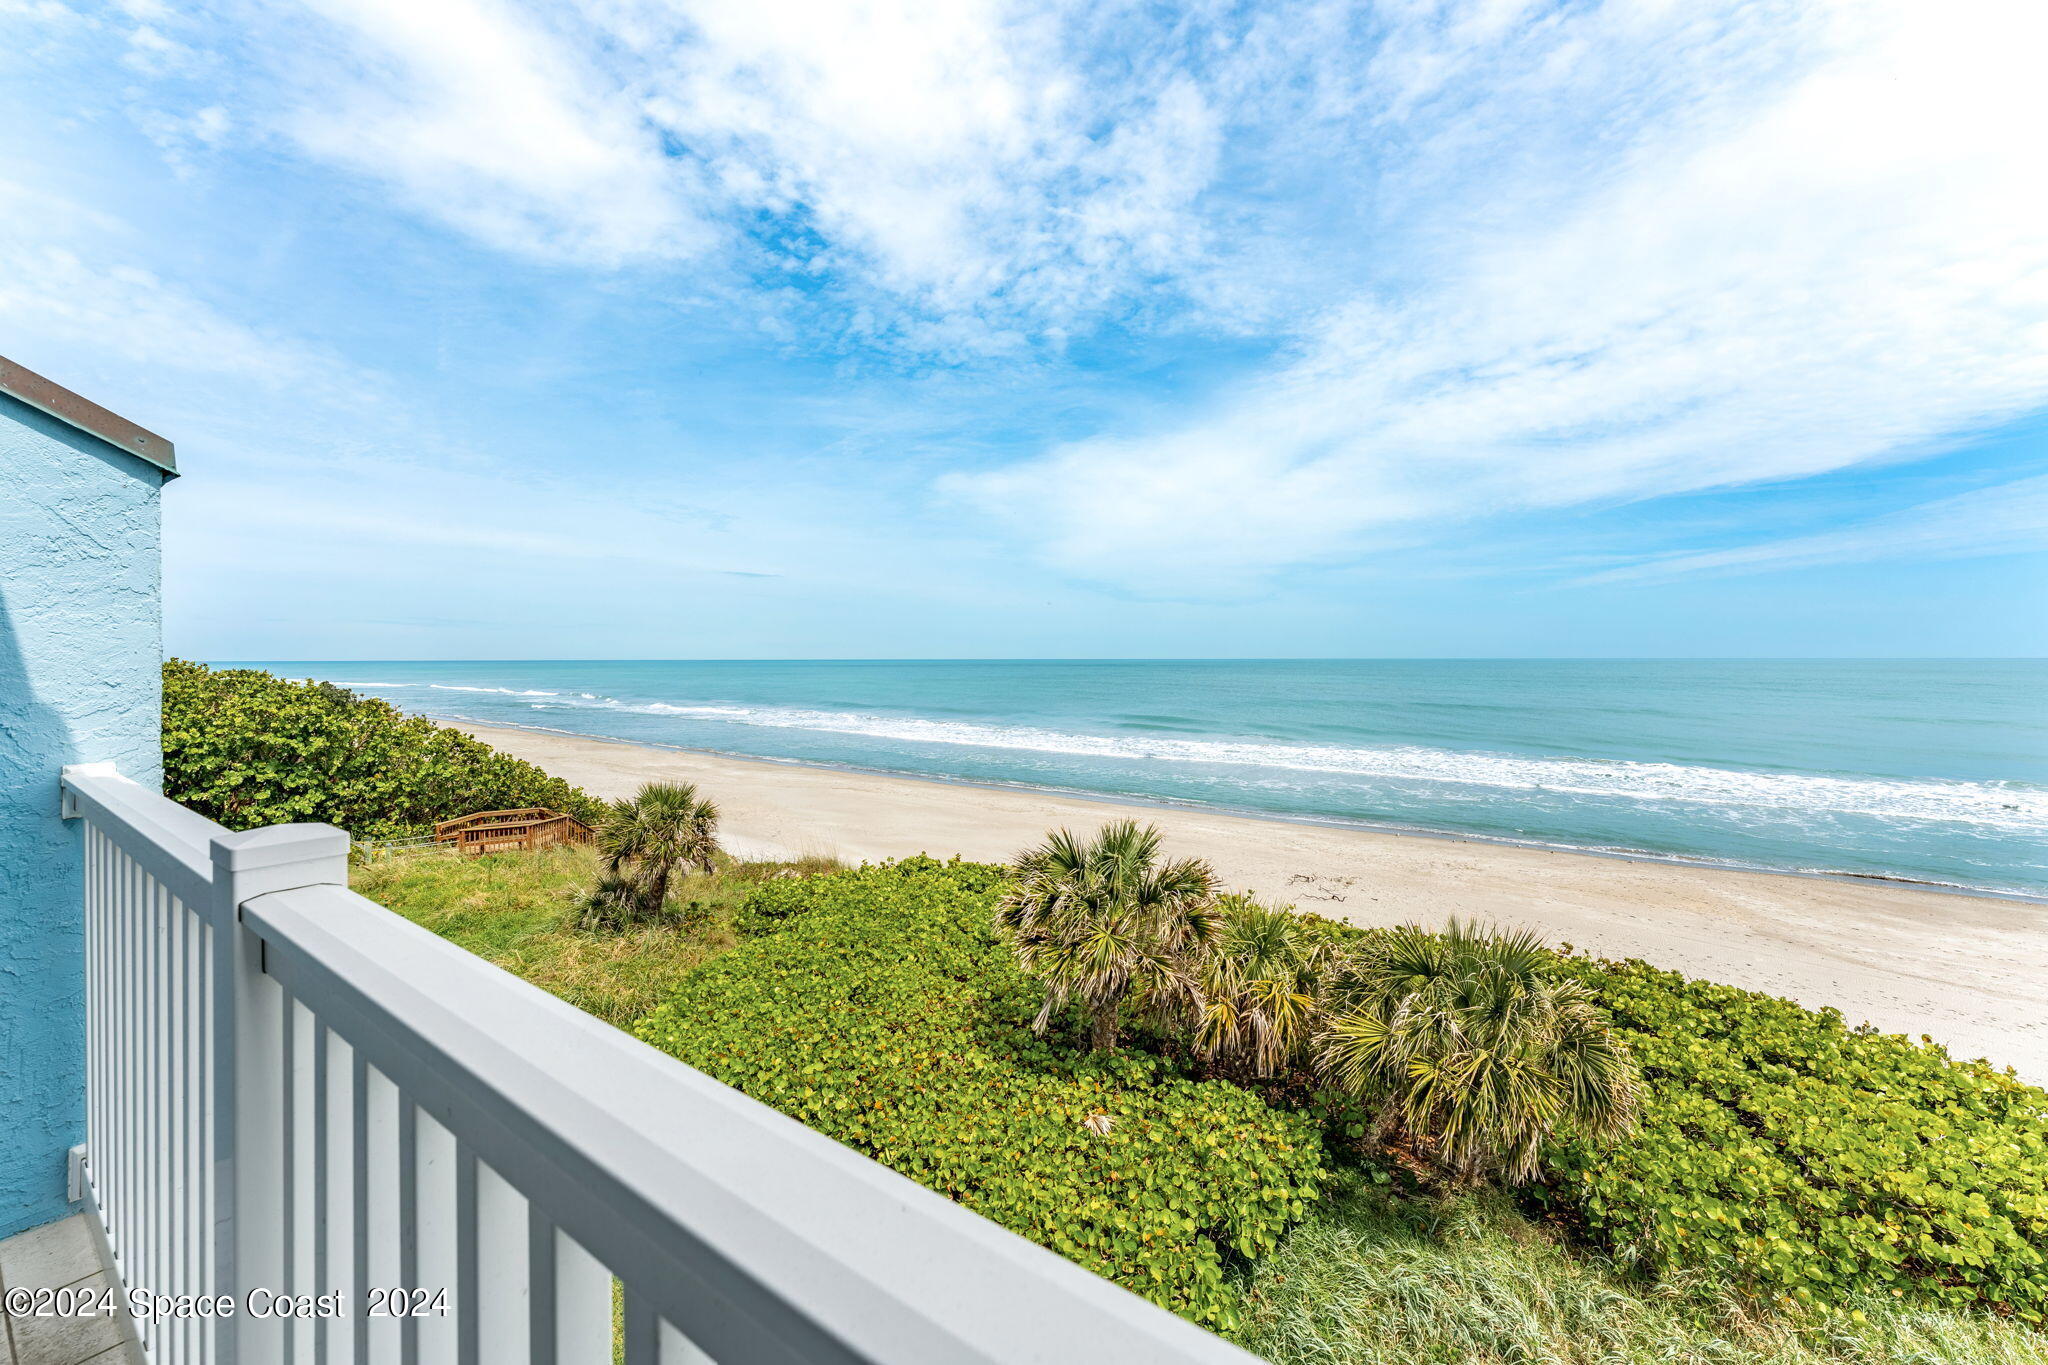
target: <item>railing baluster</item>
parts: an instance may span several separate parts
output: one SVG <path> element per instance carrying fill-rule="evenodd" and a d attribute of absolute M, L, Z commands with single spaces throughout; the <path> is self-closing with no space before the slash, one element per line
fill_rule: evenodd
<path fill-rule="evenodd" d="M 290 1002 L 287 1035 L 290 1115 L 287 1146 L 289 1156 L 288 1289 L 292 1295 L 316 1296 L 317 1196 L 316 1148 L 319 1140 L 318 1021 L 304 1003 L 295 999 Z M 288 1321 L 288 1358 L 312 1365 L 315 1328 L 310 1320 Z"/>
<path fill-rule="evenodd" d="M 189 920 L 180 901 L 164 891 L 169 934 L 167 974 L 167 1030 L 165 1042 L 165 1089 L 162 1121 L 167 1151 L 166 1275 L 173 1292 L 184 1292 L 192 1282 L 187 1252 L 190 1218 L 186 1215 L 188 1150 L 184 1107 L 190 1091 L 185 1073 L 186 1029 L 190 984 L 186 969 Z M 191 1360 L 188 1319 L 176 1317 L 166 1325 L 164 1348 L 166 1357 L 180 1365 Z"/>
<path fill-rule="evenodd" d="M 243 1297 L 258 1289 L 277 1290 L 284 1283 L 287 1201 L 285 1151 L 289 1113 L 285 1053 L 288 998 L 276 981 L 263 975 L 253 954 L 246 954 L 240 968 L 237 1031 L 235 1041 L 237 1078 L 234 1134 L 236 1236 L 233 1293 Z M 284 1329 L 280 1320 L 239 1313 L 235 1334 L 240 1365 L 284 1360 Z"/>
<path fill-rule="evenodd" d="M 299 1147 L 300 1126 L 299 1089 L 297 1083 L 298 1037 L 297 1018 L 301 1005 L 287 992 L 280 990 L 278 1017 L 279 1064 L 276 1079 L 279 1094 L 278 1117 L 278 1279 L 268 1290 L 287 1295 L 296 1292 L 299 1248 L 298 1230 L 301 1211 Z M 277 1323 L 280 1362 L 296 1361 L 300 1325 L 288 1316 Z"/>
<path fill-rule="evenodd" d="M 122 907 L 124 979 L 120 995 L 122 1046 L 121 1174 L 118 1202 L 125 1273 L 132 1282 L 141 1272 L 135 1225 L 137 1216 L 136 1179 L 142 1144 L 139 1140 L 140 1070 L 138 1063 L 139 1036 L 137 999 L 141 985 L 141 942 L 137 888 L 140 876 L 133 862 L 123 853 L 120 871 L 120 898 Z"/>
<path fill-rule="evenodd" d="M 96 910 L 96 830 L 88 825 L 82 832 L 83 858 L 83 929 L 86 1007 L 85 1028 L 86 1061 L 85 1082 L 85 1144 L 89 1161 L 93 1140 L 100 1073 L 97 1045 L 97 1004 L 102 998 L 97 983 L 98 964 Z"/>
<path fill-rule="evenodd" d="M 103 1164 L 101 1193 L 106 1202 L 108 1235 L 118 1258 L 126 1255 L 121 1219 L 123 1215 L 124 1164 L 129 1150 L 124 1125 L 128 1091 L 125 1062 L 125 1011 L 127 1000 L 127 968 L 129 960 L 123 900 L 120 894 L 121 871 L 111 856 L 106 874 L 110 935 L 109 1068 L 112 1081 L 108 1104 L 107 1159 Z"/>
<path fill-rule="evenodd" d="M 148 1286 L 151 1274 L 148 1240 L 148 1159 L 150 1152 L 148 1125 L 149 1074 L 149 962 L 150 930 L 146 878 L 131 858 L 127 862 L 124 892 L 129 904 L 134 960 L 131 970 L 132 990 L 128 1013 L 131 1105 L 127 1129 L 132 1150 L 126 1173 L 130 1252 L 137 1283 Z M 143 1326 L 144 1343 L 150 1339 L 151 1328 Z"/>
<path fill-rule="evenodd" d="M 538 1216 L 526 1198 L 492 1168 L 470 1154 L 474 1180 L 475 1230 L 467 1273 L 473 1282 L 464 1299 L 470 1304 L 476 1350 L 466 1365 L 489 1365 L 498 1361 L 532 1361 L 539 1365 L 552 1360 L 553 1334 L 550 1322 L 545 1352 L 535 1349 L 543 1339 L 536 1331 L 532 1301 L 539 1298 L 537 1269 L 530 1263 L 531 1225 Z M 547 1288 L 552 1295 L 552 1227 L 541 1220 L 547 1231 L 551 1252 Z"/>
<path fill-rule="evenodd" d="M 357 1292 L 352 1299 L 352 1365 L 368 1365 L 371 1325 L 367 1315 L 372 1259 L 370 1253 L 372 1238 L 371 1189 L 374 1166 L 370 1156 L 371 1139 L 375 1125 L 371 1122 L 370 1071 L 359 1052 L 352 1052 L 352 1233 L 353 1282 Z"/>
<path fill-rule="evenodd" d="M 148 1162 L 149 1256 L 145 1285 L 161 1293 L 171 1278 L 166 1274 L 172 1228 L 172 1181 L 166 1117 L 170 1084 L 167 1047 L 170 1016 L 170 920 L 165 889 L 152 878 L 145 885 L 150 927 L 147 975 L 148 994 Z M 163 1342 L 169 1335 L 169 1322 L 163 1320 L 151 1326 L 152 1344 L 161 1356 Z"/>
<path fill-rule="evenodd" d="M 206 1151 L 200 1117 L 206 1105 L 205 1073 L 203 1067 L 204 1019 L 210 1003 L 206 992 L 203 969 L 207 926 L 189 903 L 180 902 L 186 929 L 186 946 L 181 971 L 187 986 L 187 999 L 181 1022 L 183 1044 L 180 1062 L 181 1105 L 178 1118 L 185 1154 L 180 1173 L 184 1271 L 183 1292 L 203 1292 L 206 1285 L 204 1263 L 206 1230 L 210 1220 L 204 1205 Z M 197 1365 L 209 1359 L 203 1320 L 192 1316 L 184 1321 L 183 1360 Z"/>
<path fill-rule="evenodd" d="M 208 1224 L 206 1231 L 208 1286 L 212 1292 L 235 1293 L 239 1272 L 235 1245 L 238 1189 L 235 1161 L 235 1132 L 239 1111 L 237 1092 L 241 1070 L 236 1051 L 239 1028 L 237 999 L 242 980 L 240 933 L 224 897 L 216 894 L 204 910 L 209 925 L 206 976 L 208 985 L 206 1127 Z M 214 1348 L 207 1358 L 225 1365 L 257 1365 L 252 1361 L 236 1361 L 237 1323 L 216 1321 L 210 1328 Z M 219 869 L 208 867 L 217 878 Z"/>
<path fill-rule="evenodd" d="M 191 1122 L 194 1112 L 193 1097 L 196 1089 L 193 1062 L 196 1043 L 194 1021 L 200 1005 L 199 985 L 194 967 L 200 924 L 184 900 L 172 895 L 171 906 L 178 933 L 174 971 L 179 985 L 171 1063 L 173 1095 L 166 1119 L 173 1131 L 175 1144 L 173 1201 L 174 1273 L 179 1293 L 191 1292 L 199 1282 L 197 1256 L 198 1221 L 195 1207 L 197 1145 Z M 174 1351 L 180 1365 L 199 1361 L 196 1320 L 188 1316 L 176 1320 Z"/>
<path fill-rule="evenodd" d="M 309 1013 L 311 1116 L 310 1226 L 308 1231 L 311 1273 L 305 1291 L 317 1296 L 327 1293 L 330 1287 L 328 1214 L 329 1200 L 328 1156 L 330 1139 L 329 1033 L 322 1022 Z M 314 1320 L 309 1329 L 311 1340 L 309 1358 L 317 1365 L 325 1365 L 330 1331 L 328 1319 L 324 1314 Z"/>
<path fill-rule="evenodd" d="M 96 1178 L 91 1175 L 91 1165 L 101 1138 L 101 1098 L 105 1081 L 102 1016 L 106 996 L 100 973 L 104 959 L 103 928 L 100 919 L 101 904 L 98 879 L 101 837 L 97 828 L 89 825 L 83 830 L 84 860 L 87 1067 L 86 1072 L 86 1168 L 89 1180 L 96 1187 Z"/>
<path fill-rule="evenodd" d="M 326 1265 L 329 1273 L 323 1288 L 342 1294 L 348 1312 L 325 1322 L 325 1347 L 322 1365 L 353 1365 L 363 1303 L 358 1234 L 357 1197 L 361 1187 L 358 1088 L 358 1066 L 352 1046 L 331 1028 L 324 1034 L 328 1085 L 327 1112 L 327 1173 L 324 1196 L 327 1221 Z"/>
<path fill-rule="evenodd" d="M 403 1284 L 401 1254 L 403 1210 L 402 1195 L 410 1192 L 410 1181 L 402 1178 L 400 1126 L 401 1096 L 393 1084 L 374 1068 L 365 1068 L 368 1126 L 365 1136 L 368 1159 L 366 1198 L 362 1206 L 369 1255 L 365 1282 L 366 1312 L 369 1294 Z M 368 1358 L 380 1365 L 401 1360 L 400 1320 L 387 1314 L 366 1319 L 364 1326 Z M 404 1155 L 411 1156 L 409 1142 Z"/>
<path fill-rule="evenodd" d="M 217 969 L 222 931 L 202 917 L 197 969 L 202 986 L 202 999 L 197 1021 L 201 1043 L 198 1052 L 198 1079 L 195 1088 L 200 1139 L 196 1176 L 199 1193 L 199 1218 L 194 1235 L 199 1238 L 201 1275 L 196 1292 L 215 1293 L 226 1279 L 219 1252 L 224 1218 L 220 1189 L 222 1182 L 217 1146 L 219 1077 L 224 1068 L 218 1053 L 220 1032 L 218 1020 L 226 1007 Z M 228 1358 L 221 1345 L 230 1333 L 228 1327 L 217 1319 L 202 1318 L 198 1325 L 201 1348 L 197 1359 L 200 1364 Z"/>
<path fill-rule="evenodd" d="M 410 1102 L 415 1131 L 414 1265 L 403 1281 L 426 1301 L 443 1292 L 442 1312 L 435 1314 L 427 1304 L 419 1314 L 409 1312 L 408 1320 L 415 1324 L 413 1354 L 419 1365 L 457 1365 L 458 1320 L 455 1314 L 463 1235 L 460 1154 L 455 1136 L 430 1113 Z"/>
<path fill-rule="evenodd" d="M 613 1358 L 613 1276 L 571 1236 L 557 1229 L 554 1240 L 556 1347 L 556 1365 L 611 1365 Z"/>

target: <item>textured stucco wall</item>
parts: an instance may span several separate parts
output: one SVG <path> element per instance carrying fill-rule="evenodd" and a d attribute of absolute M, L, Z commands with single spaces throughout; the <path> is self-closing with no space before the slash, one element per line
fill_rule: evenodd
<path fill-rule="evenodd" d="M 80 830 L 59 818 L 57 772 L 67 762 L 113 761 L 123 773 L 152 787 L 160 782 L 160 721 L 159 470 L 0 393 L 0 1238 L 66 1214 L 65 1152 L 82 1139 L 84 1086 Z"/>

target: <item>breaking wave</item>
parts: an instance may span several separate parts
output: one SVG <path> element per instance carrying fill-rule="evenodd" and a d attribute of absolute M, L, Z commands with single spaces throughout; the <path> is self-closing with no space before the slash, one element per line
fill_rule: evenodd
<path fill-rule="evenodd" d="M 781 706 L 626 701 L 587 693 L 572 696 L 543 691 L 428 685 L 444 689 L 554 699 L 532 703 L 533 709 L 590 708 L 780 729 L 793 729 L 923 744 L 963 746 L 1119 761 L 1229 766 L 1560 795 L 1765 808 L 1916 821 L 1941 821 L 2048 835 L 2048 789 L 2024 783 L 1889 779 L 1743 770 L 1664 762 L 1542 757 L 1408 745 L 1357 747 L 1284 743 L 1238 738 L 1180 738 L 1156 734 L 1093 734 L 1035 727 Z"/>

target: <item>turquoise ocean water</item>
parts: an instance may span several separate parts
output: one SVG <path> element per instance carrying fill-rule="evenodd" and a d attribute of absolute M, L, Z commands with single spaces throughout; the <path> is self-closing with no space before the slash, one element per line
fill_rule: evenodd
<path fill-rule="evenodd" d="M 2048 661 L 1293 661 L 525 662 L 257 663 L 284 676 L 322 678 L 425 714 L 728 753 L 1229 809 L 1272 815 L 1794 870 L 1888 877 L 2048 897 Z"/>

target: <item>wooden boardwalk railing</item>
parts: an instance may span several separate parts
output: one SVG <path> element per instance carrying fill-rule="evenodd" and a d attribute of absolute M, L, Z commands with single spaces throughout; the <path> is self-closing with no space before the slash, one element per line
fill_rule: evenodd
<path fill-rule="evenodd" d="M 435 841 L 455 844 L 460 852 L 477 855 L 512 850 L 530 851 L 555 845 L 589 843 L 593 836 L 590 827 L 575 817 L 545 808 L 523 808 L 481 812 L 435 824 Z"/>

